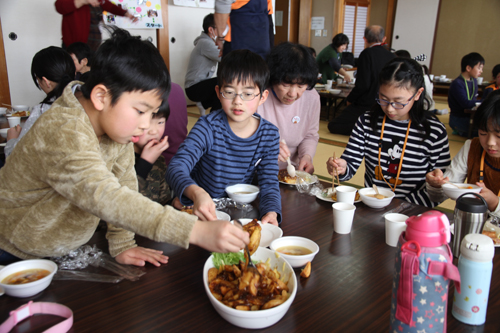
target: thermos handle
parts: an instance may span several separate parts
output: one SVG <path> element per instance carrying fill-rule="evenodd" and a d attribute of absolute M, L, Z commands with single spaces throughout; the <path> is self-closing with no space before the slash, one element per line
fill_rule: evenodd
<path fill-rule="evenodd" d="M 473 192 L 466 192 L 468 193 L 464 193 L 458 197 L 456 201 L 457 201 L 461 198 L 466 195 L 473 195 L 482 200 L 485 206 L 488 207 L 487 203 L 483 197 L 477 193 Z"/>

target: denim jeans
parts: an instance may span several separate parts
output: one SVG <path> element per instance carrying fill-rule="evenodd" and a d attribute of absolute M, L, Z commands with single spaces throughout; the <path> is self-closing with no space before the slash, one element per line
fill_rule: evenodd
<path fill-rule="evenodd" d="M 18 261 L 22 260 L 21 259 L 1 249 L 0 250 L 0 265 L 5 265 Z"/>

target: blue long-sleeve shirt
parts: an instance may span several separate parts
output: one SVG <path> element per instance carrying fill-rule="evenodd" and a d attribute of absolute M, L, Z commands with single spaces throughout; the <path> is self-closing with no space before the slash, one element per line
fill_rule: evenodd
<path fill-rule="evenodd" d="M 220 198 L 226 196 L 225 190 L 226 186 L 242 183 L 250 184 L 256 173 L 260 192 L 260 204 L 259 208 L 261 216 L 269 212 L 277 212 L 279 223 L 281 220 L 281 200 L 278 177 L 279 132 L 276 126 L 254 114 L 260 121 L 257 131 L 249 138 L 241 138 L 235 135 L 228 124 L 227 117 L 222 109 L 200 118 L 179 148 L 177 153 L 170 162 L 166 175 L 167 181 L 174 190 L 183 205 L 191 205 L 192 201 L 182 194 L 188 186 L 195 184 L 203 188 L 213 198 Z"/>
<path fill-rule="evenodd" d="M 467 89 L 465 81 L 462 75 L 460 75 L 451 82 L 448 94 L 448 104 L 450 108 L 450 114 L 457 117 L 465 117 L 469 118 L 471 114 L 467 114 L 463 111 L 466 109 L 472 109 L 477 101 L 476 99 L 478 92 L 478 88 L 477 81 L 474 77 L 472 80 L 467 80 Z"/>

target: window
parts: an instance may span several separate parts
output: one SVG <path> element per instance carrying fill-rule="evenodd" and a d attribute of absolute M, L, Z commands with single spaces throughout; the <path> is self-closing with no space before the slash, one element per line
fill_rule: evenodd
<path fill-rule="evenodd" d="M 347 35 L 350 42 L 347 51 L 353 53 L 355 58 L 357 58 L 364 48 L 364 30 L 369 24 L 369 20 L 370 0 L 337 0 L 336 19 L 338 23 L 337 27 L 337 31 L 341 32 Z"/>

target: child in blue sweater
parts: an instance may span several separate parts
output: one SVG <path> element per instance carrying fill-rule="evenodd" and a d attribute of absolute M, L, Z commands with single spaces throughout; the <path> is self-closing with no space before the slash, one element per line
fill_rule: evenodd
<path fill-rule="evenodd" d="M 225 187 L 239 183 L 251 183 L 255 174 L 260 188 L 260 209 L 262 223 L 271 223 L 277 225 L 281 218 L 281 201 L 278 178 L 279 133 L 277 127 L 255 114 L 259 105 L 264 103 L 268 95 L 267 87 L 269 78 L 269 71 L 264 60 L 258 55 L 247 50 L 237 50 L 228 54 L 221 62 L 217 73 L 218 83 L 216 91 L 223 108 L 200 118 L 191 131 L 169 164 L 166 178 L 183 205 L 193 205 L 193 212 L 202 220 L 216 220 L 215 207 L 212 198 L 220 198 L 225 196 Z"/>

